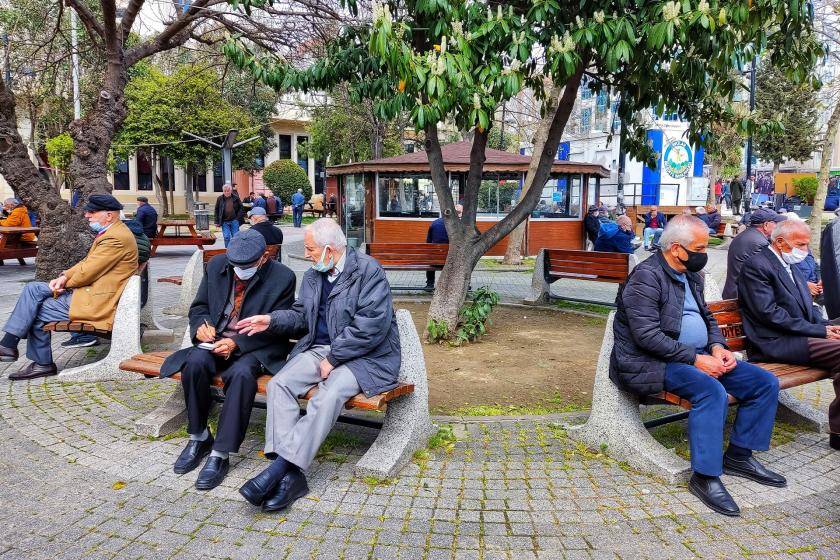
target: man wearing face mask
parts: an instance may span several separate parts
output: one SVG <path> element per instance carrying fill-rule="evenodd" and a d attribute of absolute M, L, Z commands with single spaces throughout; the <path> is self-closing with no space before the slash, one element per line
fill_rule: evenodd
<path fill-rule="evenodd" d="M 746 230 L 739 234 L 731 241 L 727 256 L 727 275 L 722 293 L 723 299 L 736 299 L 738 295 L 738 279 L 744 263 L 769 244 L 769 237 L 777 223 L 784 221 L 785 217 L 770 209 L 760 208 L 752 212 L 749 219 L 749 226 Z"/>
<path fill-rule="evenodd" d="M 707 262 L 708 226 L 696 217 L 680 215 L 669 222 L 660 239 L 661 251 L 635 267 L 616 299 L 618 308 L 614 323 L 615 342 L 610 365 L 610 378 L 621 388 L 643 397 L 665 390 L 691 402 L 688 424 L 692 471 L 688 489 L 713 511 L 730 516 L 738 516 L 740 510 L 719 478 L 722 473 L 748 478 L 762 484 L 779 487 L 786 485 L 785 478 L 764 468 L 752 455 L 752 450 L 768 450 L 778 399 L 779 385 L 775 375 L 752 364 L 736 361 L 704 300 L 704 280 L 700 272 Z M 727 393 L 737 397 L 739 404 L 727 451 L 723 453 L 723 431 L 728 408 Z"/>
<path fill-rule="evenodd" d="M 112 330 L 117 304 L 127 281 L 137 269 L 138 253 L 134 235 L 120 220 L 121 204 L 111 195 L 95 194 L 90 196 L 84 208 L 90 227 L 96 234 L 92 246 L 84 259 L 49 282 L 32 282 L 26 285 L 3 330 L 7 333 L 0 341 L 0 361 L 15 362 L 19 356 L 17 345 L 22 337 L 28 339 L 26 356 L 33 362 L 22 369 L 9 375 L 9 379 L 18 380 L 57 375 L 57 368 L 52 358 L 50 333 L 42 330 L 45 323 L 55 321 L 77 321 L 91 324 L 97 329 Z"/>
<path fill-rule="evenodd" d="M 315 264 L 305 273 L 298 298 L 292 309 L 245 318 L 237 326 L 241 333 L 251 335 L 267 332 L 299 339 L 286 364 L 267 385 L 267 417 L 265 456 L 274 461 L 267 469 L 241 487 L 240 492 L 250 503 L 268 512 L 284 509 L 309 492 L 304 474 L 336 421 L 345 403 L 360 392 L 370 397 L 396 387 L 401 360 L 400 341 L 388 283 L 384 270 L 376 260 L 349 247 L 340 226 L 331 218 L 321 218 L 306 228 L 304 239 L 305 256 Z M 319 391 L 308 403 L 305 415 L 300 417 L 298 399 L 316 385 Z"/>
<path fill-rule="evenodd" d="M 795 265 L 807 257 L 810 238 L 810 228 L 804 221 L 788 220 L 779 224 L 772 233 L 770 245 L 747 262 L 743 268 L 739 280 L 739 298 L 750 360 L 808 365 L 827 369 L 833 374 L 835 398 L 829 408 L 830 446 L 840 450 L 840 326 L 823 319 L 811 303 L 811 295 L 804 277 Z"/>
<path fill-rule="evenodd" d="M 187 410 L 189 441 L 177 460 L 173 469 L 176 474 L 184 474 L 194 470 L 206 455 L 211 454 L 194 483 L 198 490 L 210 490 L 222 482 L 229 470 L 229 453 L 237 453 L 245 436 L 257 389 L 257 377 L 280 370 L 288 352 L 288 339 L 267 333 L 252 337 L 242 336 L 234 328 L 240 318 L 290 308 L 294 300 L 295 276 L 290 269 L 265 255 L 266 242 L 257 231 L 243 230 L 233 236 L 225 254 L 211 258 L 188 315 L 190 332 L 195 346 L 180 350 L 167 358 L 161 369 L 161 377 L 168 377 L 180 371 Z M 224 385 L 225 400 L 221 407 L 215 438 L 208 428 L 208 417 L 212 403 L 211 384 L 215 375 L 221 375 Z"/>

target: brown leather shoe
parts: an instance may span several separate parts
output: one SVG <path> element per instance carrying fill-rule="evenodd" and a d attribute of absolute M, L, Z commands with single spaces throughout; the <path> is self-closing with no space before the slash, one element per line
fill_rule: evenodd
<path fill-rule="evenodd" d="M 17 348 L 9 348 L 4 346 L 0 346 L 0 362 L 12 362 L 16 361 L 19 357 L 19 352 Z"/>
<path fill-rule="evenodd" d="M 47 365 L 41 365 L 33 362 L 22 369 L 9 375 L 8 378 L 11 380 L 28 380 L 43 377 L 57 375 L 58 371 L 56 366 L 54 363 Z"/>

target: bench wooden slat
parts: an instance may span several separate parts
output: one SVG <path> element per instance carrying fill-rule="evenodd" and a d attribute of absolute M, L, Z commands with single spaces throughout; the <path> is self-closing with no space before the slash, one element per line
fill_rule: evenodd
<path fill-rule="evenodd" d="M 603 261 L 628 262 L 629 258 L 629 254 L 623 253 L 603 252 L 560 249 L 545 249 L 546 253 L 550 259 L 562 259 L 571 260 L 577 262 L 589 262 L 598 260 Z"/>
<path fill-rule="evenodd" d="M 388 402 L 396 398 L 414 392 L 414 384 L 400 383 L 397 387 L 384 393 L 368 397 L 361 393 L 352 398 L 346 403 L 345 408 L 350 409 L 354 408 L 380 411 L 384 410 Z M 160 368 L 166 357 L 172 353 L 170 350 L 136 355 L 131 358 L 120 363 L 120 369 L 141 374 L 147 377 L 160 377 Z M 266 384 L 271 380 L 272 376 L 268 375 L 262 375 L 257 380 L 258 394 L 266 394 Z M 220 376 L 215 376 L 212 382 L 213 387 L 224 388 L 224 383 Z M 312 387 L 301 400 L 310 400 L 317 392 L 317 387 Z M 176 373 L 171 379 L 180 380 L 180 373 Z"/>
<path fill-rule="evenodd" d="M 157 280 L 158 283 L 172 283 L 180 286 L 183 281 L 183 276 L 172 276 L 159 278 Z"/>

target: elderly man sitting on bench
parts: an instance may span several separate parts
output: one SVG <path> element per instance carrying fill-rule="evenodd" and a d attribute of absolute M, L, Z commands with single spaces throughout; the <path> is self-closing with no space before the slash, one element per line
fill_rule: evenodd
<path fill-rule="evenodd" d="M 724 515 L 737 516 L 741 512 L 719 478 L 722 473 L 748 478 L 762 484 L 779 487 L 787 485 L 785 478 L 764 468 L 752 455 L 752 450 L 768 450 L 778 402 L 779 382 L 773 374 L 753 364 L 736 361 L 703 298 L 703 277 L 699 274 L 707 262 L 706 252 L 709 236 L 707 224 L 694 217 L 682 215 L 674 218 L 667 225 L 660 239 L 661 251 L 636 267 L 617 296 L 618 309 L 614 324 L 615 343 L 610 362 L 610 378 L 621 388 L 643 397 L 665 390 L 689 401 L 692 405 L 688 421 L 688 433 L 693 474 L 689 482 L 689 490 L 711 509 Z M 728 409 L 728 393 L 738 399 L 739 406 L 727 451 L 723 454 L 723 431 Z"/>
<path fill-rule="evenodd" d="M 97 234 L 87 255 L 84 259 L 49 282 L 31 282 L 26 285 L 4 329 L 6 334 L 0 341 L 0 361 L 13 362 L 19 358 L 17 346 L 21 338 L 27 338 L 27 357 L 33 362 L 22 369 L 9 375 L 9 379 L 20 380 L 56 375 L 57 369 L 52 357 L 50 333 L 43 331 L 43 324 L 54 321 L 77 321 L 87 323 L 98 329 L 111 331 L 117 305 L 127 282 L 137 269 L 138 253 L 134 235 L 120 220 L 121 203 L 111 195 L 96 194 L 89 197 L 84 209 L 91 229 Z"/>
<path fill-rule="evenodd" d="M 303 471 L 307 469 L 336 421 L 345 403 L 360 392 L 370 397 L 397 387 L 401 360 L 400 340 L 388 282 L 384 271 L 376 260 L 347 246 L 345 237 L 339 225 L 332 219 L 322 218 L 307 227 L 304 238 L 305 256 L 315 264 L 304 275 L 299 296 L 292 309 L 243 319 L 238 325 L 241 333 L 253 335 L 267 330 L 279 336 L 300 337 L 287 362 L 267 385 L 266 457 L 274 460 L 268 468 L 240 488 L 240 492 L 250 503 L 267 511 L 280 511 L 309 492 Z M 299 415 L 298 399 L 316 385 L 319 391 L 308 403 L 305 417 Z"/>

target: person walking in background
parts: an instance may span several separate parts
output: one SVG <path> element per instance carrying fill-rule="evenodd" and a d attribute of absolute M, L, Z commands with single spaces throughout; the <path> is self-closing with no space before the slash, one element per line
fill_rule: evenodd
<path fill-rule="evenodd" d="M 734 177 L 730 184 L 730 193 L 731 197 L 733 214 L 737 215 L 741 215 L 741 205 L 743 193 L 743 185 L 738 177 Z"/>
<path fill-rule="evenodd" d="M 722 185 L 722 181 L 719 177 L 714 185 L 714 194 L 715 204 L 719 205 L 721 203 L 722 193 L 723 188 Z"/>
<path fill-rule="evenodd" d="M 231 239 L 239 230 L 240 220 L 243 214 L 244 209 L 240 200 L 237 194 L 233 192 L 231 183 L 227 183 L 223 185 L 223 194 L 218 197 L 216 201 L 214 214 L 216 227 L 221 227 L 223 235 L 225 247 L 229 245 Z"/>
<path fill-rule="evenodd" d="M 158 215 L 154 207 L 149 204 L 147 196 L 140 196 L 136 198 L 138 204 L 134 219 L 142 226 L 143 232 L 147 238 L 151 239 L 157 236 L 157 229 Z"/>
<path fill-rule="evenodd" d="M 303 214 L 304 205 L 306 201 L 302 189 L 298 189 L 292 196 L 291 202 L 293 214 L 293 223 L 294 227 L 299 228 L 301 227 Z"/>
<path fill-rule="evenodd" d="M 724 181 L 722 187 L 722 192 L 721 197 L 722 201 L 731 212 L 732 206 L 732 201 L 730 193 L 730 181 Z"/>
<path fill-rule="evenodd" d="M 431 243 L 448 244 L 449 240 L 443 217 L 440 217 L 431 223 L 427 232 L 426 243 Z M 435 286 L 435 270 L 426 271 L 426 284 L 424 288 L 425 291 L 433 291 Z M 455 208 L 458 218 L 461 218 L 463 213 L 463 206 L 456 203 Z"/>

